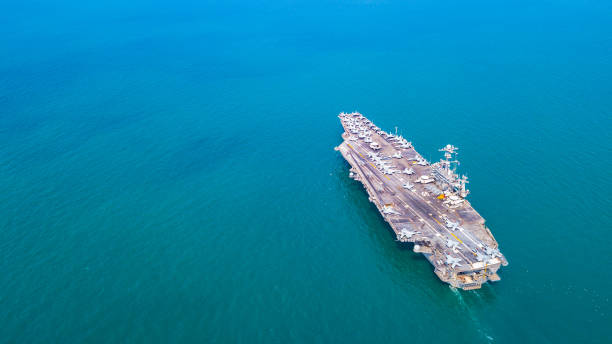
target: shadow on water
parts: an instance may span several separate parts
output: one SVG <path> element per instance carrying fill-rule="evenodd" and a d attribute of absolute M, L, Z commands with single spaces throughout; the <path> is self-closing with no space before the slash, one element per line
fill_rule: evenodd
<path fill-rule="evenodd" d="M 361 183 L 348 177 L 350 166 L 342 157 L 338 157 L 339 163 L 343 167 L 335 174 L 339 180 L 351 206 L 355 209 L 361 221 L 365 224 L 368 229 L 367 235 L 371 238 L 376 250 L 381 252 L 385 259 L 385 263 L 390 263 L 392 270 L 390 271 L 393 278 L 401 277 L 400 283 L 414 284 L 413 282 L 415 278 L 428 278 L 435 277 L 428 261 L 423 255 L 413 252 L 413 243 L 403 243 L 396 240 L 396 236 L 390 225 L 386 222 L 374 204 L 369 201 L 367 192 Z"/>

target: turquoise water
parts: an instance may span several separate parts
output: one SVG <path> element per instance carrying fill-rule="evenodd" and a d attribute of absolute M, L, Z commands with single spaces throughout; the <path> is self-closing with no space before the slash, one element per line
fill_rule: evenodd
<path fill-rule="evenodd" d="M 405 342 L 502 343 L 610 342 L 611 262 L 612 45 L 611 4 L 606 1 L 477 1 L 473 2 L 337 1 L 320 4 L 305 1 L 223 2 L 128 2 L 27 1 L 5 6 L 0 15 L 0 337 L 1 343 L 234 342 L 284 343 Z M 471 203 L 484 216 L 511 264 L 500 272 L 502 281 L 471 292 L 455 291 L 439 281 L 425 258 L 398 244 L 360 185 L 348 178 L 348 166 L 333 148 L 341 142 L 337 112 L 359 110 L 388 131 L 397 126 L 425 157 L 438 159 L 440 147 L 450 142 L 460 147 L 461 171 L 470 176 Z"/>

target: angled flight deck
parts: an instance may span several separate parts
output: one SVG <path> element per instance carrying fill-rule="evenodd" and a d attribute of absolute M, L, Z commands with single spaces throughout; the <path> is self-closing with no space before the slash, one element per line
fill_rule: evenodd
<path fill-rule="evenodd" d="M 424 159 L 404 137 L 382 131 L 360 113 L 340 113 L 340 119 L 345 131 L 342 135 L 344 142 L 336 147 L 351 166 L 350 177 L 361 182 L 368 193 L 370 201 L 374 203 L 401 242 L 414 242 L 414 252 L 423 253 L 434 267 L 434 271 L 439 278 L 455 287 L 467 290 L 477 289 L 488 281 L 499 281 L 497 271 L 501 265 L 507 266 L 507 260 L 498 249 L 498 244 L 482 218 L 465 198 L 469 193 L 466 187 L 467 177 L 456 174 L 456 147 L 448 145 L 441 149 L 445 158 L 432 164 Z"/>

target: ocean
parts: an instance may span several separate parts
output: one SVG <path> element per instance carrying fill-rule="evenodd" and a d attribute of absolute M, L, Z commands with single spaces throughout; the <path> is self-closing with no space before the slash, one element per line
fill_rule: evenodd
<path fill-rule="evenodd" d="M 327 1 L 73 1 L 26 0 L 3 5 L 0 20 L 0 343 L 154 343 L 177 342 L 256 343 L 445 343 L 610 343 L 612 184 L 612 4 L 608 1 Z M 470 177 L 470 202 L 487 221 L 510 265 L 499 270 L 502 280 L 474 291 L 453 290 L 437 278 L 425 257 L 398 243 L 359 183 L 348 178 L 349 166 L 333 148 L 342 142 L 338 112 L 358 110 L 388 132 L 397 129 L 429 160 L 437 160 L 444 144 L 459 146 L 460 171 Z"/>

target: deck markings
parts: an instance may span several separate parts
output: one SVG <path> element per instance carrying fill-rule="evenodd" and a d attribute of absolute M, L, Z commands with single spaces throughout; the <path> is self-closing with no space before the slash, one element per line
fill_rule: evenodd
<path fill-rule="evenodd" d="M 458 242 L 463 243 L 463 241 L 457 237 L 454 233 L 451 232 L 450 234 L 455 238 Z"/>
<path fill-rule="evenodd" d="M 403 200 L 400 196 L 396 196 L 397 200 L 403 204 L 404 204 L 404 208 L 409 209 L 416 215 L 423 220 L 426 225 L 436 232 L 440 233 L 440 229 L 437 229 L 424 219 L 421 216 L 416 210 Z M 464 246 L 471 252 L 471 249 L 459 238 L 435 218 L 432 213 L 432 217 L 441 228 L 449 234 L 453 236 L 456 240 Z M 365 157 L 354 147 L 348 143 L 346 144 L 354 151 L 365 161 Z M 464 258 L 467 263 L 469 263 L 469 261 L 465 255 L 460 251 L 457 253 Z M 368 162 L 377 172 L 381 172 L 375 165 L 368 161 Z M 419 198 L 425 202 L 429 203 L 424 198 L 417 194 L 414 195 Z M 365 148 L 358 142 L 356 142 L 357 146 L 362 149 Z M 391 181 L 388 175 L 380 174 L 386 178 Z M 435 209 L 439 214 L 439 210 L 434 207 L 432 207 L 434 211 Z M 411 163 L 416 164 L 416 160 Z M 376 177 L 380 175 L 375 173 Z M 401 189 L 398 187 L 399 191 Z"/>
<path fill-rule="evenodd" d="M 349 144 L 347 142 L 347 145 L 361 156 L 361 158 L 365 159 L 365 158 L 360 152 L 355 149 Z M 383 174 L 383 176 L 389 180 L 391 179 L 386 175 Z M 370 166 L 371 165 L 375 168 L 377 167 L 370 162 Z M 357 145 L 361 146 L 360 144 Z"/>

